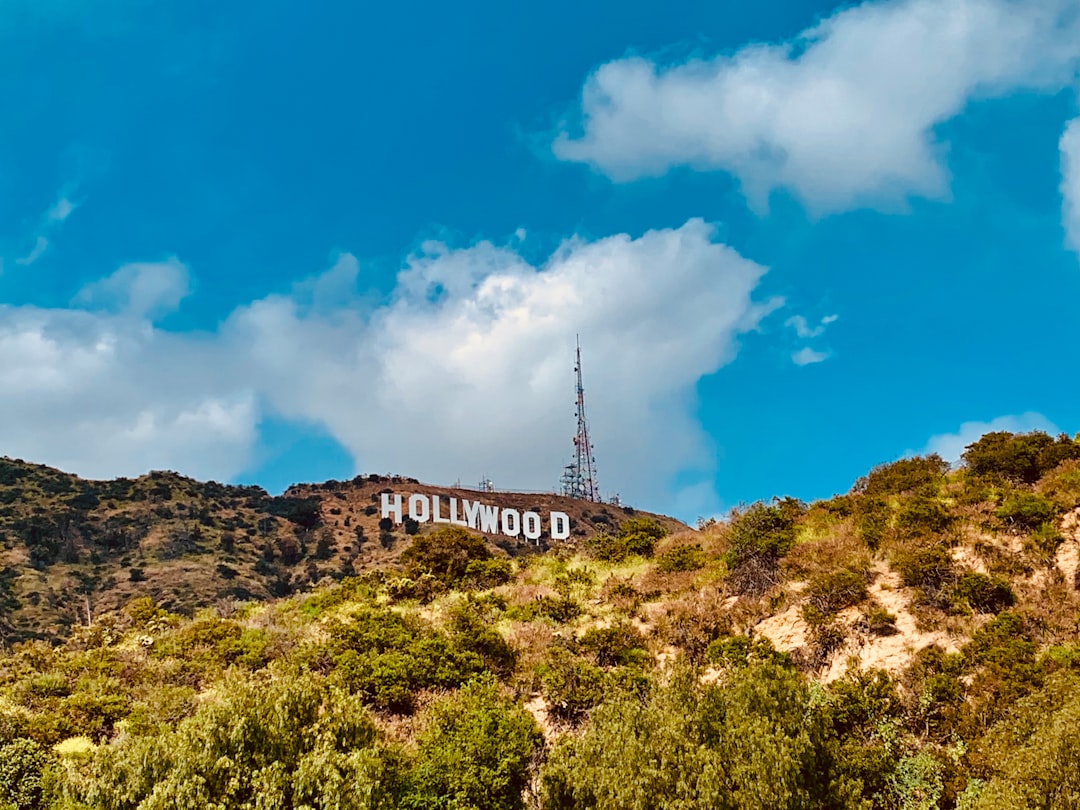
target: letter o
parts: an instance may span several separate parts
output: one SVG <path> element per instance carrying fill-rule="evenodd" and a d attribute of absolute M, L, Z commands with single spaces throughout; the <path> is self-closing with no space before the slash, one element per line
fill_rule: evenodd
<path fill-rule="evenodd" d="M 524 535 L 527 539 L 535 541 L 540 539 L 541 533 L 541 518 L 538 513 L 531 511 L 526 511 L 522 516 L 522 526 Z"/>
<path fill-rule="evenodd" d="M 430 515 L 430 505 L 427 496 L 420 494 L 415 494 L 410 496 L 409 501 L 409 514 L 412 519 L 420 523 L 428 522 Z"/>
<path fill-rule="evenodd" d="M 512 509 L 503 509 L 501 519 L 502 534 L 511 537 L 516 537 L 520 534 L 521 528 L 521 517 L 519 511 Z"/>

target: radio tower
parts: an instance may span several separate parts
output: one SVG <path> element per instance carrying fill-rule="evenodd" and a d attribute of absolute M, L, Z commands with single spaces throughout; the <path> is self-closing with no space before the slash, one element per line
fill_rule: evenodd
<path fill-rule="evenodd" d="M 565 467 L 561 480 L 563 495 L 574 498 L 596 502 L 601 501 L 599 489 L 596 479 L 595 464 L 592 445 L 589 438 L 585 409 L 582 375 L 580 343 L 579 338 L 577 342 L 575 371 L 576 375 L 576 400 L 577 430 L 574 440 L 575 451 L 574 460 Z"/>

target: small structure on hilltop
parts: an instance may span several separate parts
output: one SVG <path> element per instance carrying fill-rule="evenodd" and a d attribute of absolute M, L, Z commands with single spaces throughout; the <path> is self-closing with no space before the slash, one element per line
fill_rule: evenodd
<path fill-rule="evenodd" d="M 596 502 L 601 502 L 600 492 L 597 482 L 593 447 L 590 441 L 585 408 L 580 343 L 579 338 L 576 347 L 576 400 L 577 430 L 574 440 L 574 459 L 565 468 L 560 480 L 562 487 L 562 494 L 569 497 Z"/>

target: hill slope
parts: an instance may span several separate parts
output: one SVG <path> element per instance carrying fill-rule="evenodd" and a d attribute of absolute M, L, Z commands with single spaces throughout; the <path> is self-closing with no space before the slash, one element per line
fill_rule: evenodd
<path fill-rule="evenodd" d="M 127 500 L 80 488 L 51 496 L 86 504 L 91 541 L 118 515 L 161 516 L 144 534 L 146 558 L 211 497 L 224 509 L 205 529 L 218 535 L 229 521 L 269 521 L 244 543 L 292 587 L 310 565 L 341 569 L 345 544 L 364 534 L 350 577 L 321 579 L 312 590 L 239 604 L 234 597 L 185 616 L 143 597 L 71 627 L 64 644 L 21 643 L 0 654 L 0 804 L 68 810 L 194 806 L 392 808 L 455 806 L 492 810 L 587 808 L 920 808 L 1005 810 L 1080 807 L 1080 441 L 1037 434 L 991 434 L 970 447 L 956 471 L 935 455 L 876 467 L 845 494 L 808 505 L 788 497 L 750 505 L 701 530 L 609 507 L 508 495 L 502 506 L 522 511 L 573 510 L 577 535 L 548 549 L 450 525 L 378 526 L 383 493 L 473 497 L 396 478 L 294 487 L 282 499 L 159 475 L 124 484 Z M 39 498 L 62 486 L 54 471 L 18 465 L 22 490 Z M 161 592 L 171 599 L 185 570 L 155 556 Z M 307 532 L 315 549 L 286 566 L 281 549 Z M 204 551 L 183 564 L 202 577 L 220 552 Z M 42 562 L 19 580 L 65 566 L 106 565 L 100 561 Z M 26 499 L 17 520 L 41 517 Z M 259 541 L 276 548 L 273 564 L 259 554 Z"/>
<path fill-rule="evenodd" d="M 375 476 L 295 486 L 277 498 L 261 489 L 200 482 L 169 472 L 154 472 L 136 479 L 90 481 L 44 466 L 0 457 L 0 599 L 8 599 L 0 625 L 0 643 L 35 638 L 57 640 L 98 613 L 115 610 L 136 596 L 149 596 L 167 610 L 187 614 L 221 600 L 265 600 L 307 589 L 325 579 L 338 579 L 376 567 L 391 566 L 408 543 L 404 524 L 380 530 L 379 493 L 385 491 L 439 495 L 445 508 L 451 498 L 470 498 L 502 508 L 565 512 L 570 516 L 572 542 L 582 542 L 601 530 L 616 530 L 635 510 L 554 496 L 507 493 L 475 493 L 425 485 L 408 478 Z M 546 533 L 538 545 L 492 533 L 487 539 L 508 554 L 534 553 L 547 547 L 551 538 Z M 675 520 L 656 516 L 665 527 L 686 528 Z"/>

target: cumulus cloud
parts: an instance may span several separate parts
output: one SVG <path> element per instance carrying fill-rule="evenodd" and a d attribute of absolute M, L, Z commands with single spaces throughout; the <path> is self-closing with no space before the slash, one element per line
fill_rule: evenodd
<path fill-rule="evenodd" d="M 569 460 L 574 423 L 573 352 L 575 333 L 582 335 L 585 379 L 601 486 L 606 493 L 702 513 L 719 508 L 709 486 L 714 456 L 694 414 L 696 382 L 736 357 L 738 338 L 783 302 L 752 297 L 765 269 L 716 241 L 712 225 L 693 219 L 679 228 L 593 240 L 569 239 L 540 266 L 530 265 L 515 249 L 484 242 L 463 249 L 429 242 L 405 262 L 390 300 L 373 310 L 356 295 L 357 260 L 344 253 L 326 273 L 297 285 L 290 295 L 273 295 L 238 308 L 213 335 L 176 335 L 153 326 L 153 315 L 178 302 L 187 289 L 187 272 L 178 261 L 127 266 L 83 292 L 77 302 L 104 310 L 11 308 L 0 314 L 0 387 L 17 393 L 0 402 L 0 445 L 5 452 L 59 465 L 83 474 L 105 476 L 169 467 L 200 477 L 229 478 L 249 464 L 263 410 L 320 424 L 352 453 L 358 470 L 402 472 L 437 482 L 472 481 L 487 472 L 504 488 L 550 489 Z"/>
<path fill-rule="evenodd" d="M 51 464 L 94 478 L 141 474 L 150 469 L 172 468 L 199 478 L 229 478 L 247 467 L 254 445 L 257 410 L 254 392 L 237 383 L 232 371 L 243 363 L 222 353 L 224 347 L 190 337 L 182 338 L 158 331 L 145 321 L 131 317 L 75 310 L 0 307 L 0 444 L 3 454 Z"/>
<path fill-rule="evenodd" d="M 345 306 L 336 311 L 305 312 L 293 298 L 271 297 L 236 312 L 227 328 L 236 342 L 254 347 L 253 361 L 269 402 L 284 415 L 318 420 L 368 469 L 410 471 L 436 481 L 471 480 L 488 470 L 501 486 L 544 489 L 553 486 L 570 455 L 573 424 L 572 358 L 575 333 L 581 333 L 587 394 L 602 488 L 634 499 L 678 472 L 712 470 L 708 442 L 693 416 L 694 384 L 735 357 L 737 334 L 753 328 L 778 302 L 755 303 L 750 296 L 765 270 L 715 241 L 711 226 L 694 219 L 679 229 L 648 232 L 637 240 L 623 234 L 595 241 L 568 240 L 540 267 L 532 267 L 513 250 L 484 243 L 460 250 L 429 242 L 400 272 L 393 301 L 364 319 Z"/>
<path fill-rule="evenodd" d="M 1061 190 L 1063 201 L 1063 221 L 1067 244 L 1073 250 L 1080 253 L 1080 117 L 1069 122 L 1060 140 L 1061 166 L 1062 181 Z"/>
<path fill-rule="evenodd" d="M 936 453 L 946 460 L 954 463 L 959 461 L 966 447 L 975 442 L 987 433 L 1002 431 L 1021 433 L 1040 430 L 1052 435 L 1059 433 L 1059 429 L 1044 416 L 1035 412 L 1028 412 L 1023 414 L 1002 416 L 987 422 L 974 421 L 962 423 L 956 433 L 934 435 L 917 455 Z"/>
<path fill-rule="evenodd" d="M 585 82 L 580 104 L 581 133 L 560 132 L 552 147 L 560 159 L 583 162 L 619 181 L 661 174 L 678 165 L 733 173 L 754 206 L 763 209 L 773 188 L 788 188 L 813 212 L 821 214 L 862 205 L 896 205 L 913 195 L 939 199 L 948 195 L 948 178 L 942 160 L 946 147 L 935 137 L 934 127 L 958 115 L 970 100 L 1003 96 L 1019 90 L 1054 90 L 1068 85 L 1075 76 L 1080 53 L 1080 17 L 1072 0 L 885 0 L 841 10 L 787 43 L 747 46 L 732 54 L 668 65 L 636 56 L 604 64 Z"/>

